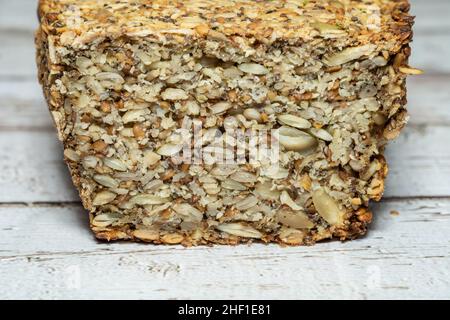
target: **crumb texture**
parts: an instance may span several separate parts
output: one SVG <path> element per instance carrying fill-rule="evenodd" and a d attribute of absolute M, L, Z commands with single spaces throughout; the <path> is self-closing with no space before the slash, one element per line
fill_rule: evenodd
<path fill-rule="evenodd" d="M 85 208 L 90 211 L 91 227 L 98 238 L 107 240 L 126 239 L 157 243 L 193 245 L 213 243 L 232 244 L 255 241 L 276 242 L 291 245 L 307 245 L 326 238 L 351 239 L 364 234 L 372 216 L 368 208 L 369 200 L 381 200 L 388 168 L 382 153 L 387 142 L 397 137 L 407 121 L 405 80 L 407 75 L 419 73 L 408 65 L 413 18 L 408 14 L 409 5 L 407 1 L 147 1 L 121 1 L 41 0 L 39 7 L 40 27 L 36 35 L 39 78 L 60 138 L 64 144 L 64 155 Z M 264 144 L 246 137 L 265 132 L 277 152 L 267 157 L 251 155 Z M 200 156 L 194 151 L 188 161 L 178 156 L 187 146 L 189 150 L 203 150 Z"/>

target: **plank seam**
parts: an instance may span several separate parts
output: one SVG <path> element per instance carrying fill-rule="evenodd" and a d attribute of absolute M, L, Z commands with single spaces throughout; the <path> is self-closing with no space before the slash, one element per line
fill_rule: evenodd
<path fill-rule="evenodd" d="M 7 208 L 12 207 L 17 208 L 27 208 L 66 207 L 81 207 L 81 201 L 38 201 L 30 202 L 14 201 L 9 202 L 0 202 L 0 208 Z M 430 196 L 422 195 L 418 195 L 416 196 L 388 196 L 384 197 L 380 202 L 371 202 L 371 204 L 386 202 L 416 201 L 437 200 L 450 201 L 450 195 L 447 196 L 443 195 Z"/>

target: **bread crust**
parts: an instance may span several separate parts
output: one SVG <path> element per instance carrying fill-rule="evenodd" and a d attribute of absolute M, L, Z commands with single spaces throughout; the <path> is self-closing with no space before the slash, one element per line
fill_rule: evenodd
<path fill-rule="evenodd" d="M 290 7 L 285 1 L 211 1 L 203 8 L 204 1 L 154 1 L 149 9 L 144 0 L 121 6 L 115 1 L 88 1 L 70 0 L 40 0 L 38 11 L 40 27 L 36 33 L 37 59 L 40 81 L 57 129 L 59 138 L 64 144 L 65 149 L 71 149 L 74 143 L 70 131 L 66 130 L 68 120 L 61 116 L 65 97 L 55 84 L 67 67 L 58 57 L 54 47 L 65 47 L 75 51 L 89 50 L 89 46 L 104 42 L 127 41 L 144 38 L 157 43 L 163 43 L 177 41 L 182 44 L 194 42 L 206 47 L 205 42 L 212 40 L 224 43 L 240 39 L 242 46 L 252 48 L 257 46 L 270 47 L 285 44 L 291 46 L 311 46 L 323 48 L 323 55 L 327 56 L 347 47 L 358 47 L 370 44 L 376 45 L 376 50 L 393 59 L 393 71 L 406 64 L 411 51 L 408 45 L 412 38 L 413 17 L 409 15 L 409 2 L 404 0 L 392 1 L 373 0 L 372 5 L 379 9 L 380 28 L 361 30 L 361 20 L 367 21 L 370 17 L 360 1 L 352 0 L 342 1 L 344 8 L 333 1 L 310 1 L 305 6 Z M 99 240 L 129 240 L 163 244 L 203 245 L 212 244 L 234 244 L 254 242 L 277 242 L 284 245 L 309 245 L 324 239 L 335 238 L 342 240 L 353 239 L 365 234 L 372 217 L 367 203 L 362 203 L 347 211 L 344 225 L 318 229 L 299 238 L 283 238 L 277 233 L 268 233 L 257 239 L 234 235 L 223 238 L 223 234 L 203 223 L 201 235 L 195 232 L 154 232 L 138 230 L 132 223 L 119 226 L 95 227 L 94 220 L 97 210 L 93 203 L 93 189 L 86 186 L 90 183 L 83 178 L 79 163 L 66 154 L 66 159 L 74 184 L 79 191 L 83 205 L 90 213 L 91 227 Z M 396 102 L 398 106 L 386 125 L 373 131 L 381 142 L 380 146 L 397 136 L 407 121 L 404 76 L 398 76 L 402 83 L 400 87 L 402 100 Z M 388 168 L 383 155 L 372 157 L 378 166 L 372 177 L 369 196 L 371 200 L 380 201 Z M 345 30 L 345 35 L 335 37 L 336 30 Z M 347 8 L 360 8 L 352 16 Z"/>

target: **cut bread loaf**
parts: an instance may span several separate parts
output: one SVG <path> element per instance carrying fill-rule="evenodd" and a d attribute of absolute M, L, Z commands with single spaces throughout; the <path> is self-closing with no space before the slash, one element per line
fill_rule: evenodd
<path fill-rule="evenodd" d="M 372 216 L 368 208 L 369 200 L 381 200 L 387 168 L 383 153 L 386 142 L 397 137 L 407 120 L 405 78 L 419 71 L 408 67 L 413 20 L 407 0 L 239 1 L 139 1 L 41 0 L 39 7 L 40 27 L 36 36 L 39 77 L 60 138 L 64 144 L 64 156 L 85 208 L 90 212 L 92 230 L 98 238 L 107 240 L 130 239 L 156 243 L 194 245 L 214 243 L 233 244 L 252 241 L 275 242 L 292 245 L 311 244 L 327 238 L 351 239 L 364 234 Z"/>

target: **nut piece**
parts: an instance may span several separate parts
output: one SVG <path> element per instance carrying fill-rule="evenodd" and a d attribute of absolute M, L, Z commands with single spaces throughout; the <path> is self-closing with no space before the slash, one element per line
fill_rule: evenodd
<path fill-rule="evenodd" d="M 103 140 L 98 140 L 92 144 L 92 148 L 97 152 L 101 153 L 105 151 L 108 146 Z"/>
<path fill-rule="evenodd" d="M 341 225 L 343 222 L 343 217 L 344 213 L 340 209 L 338 205 L 334 199 L 330 196 L 322 189 L 318 189 L 313 192 L 312 197 L 313 203 L 317 211 L 321 217 L 331 225 Z"/>
<path fill-rule="evenodd" d="M 243 225 L 239 223 L 225 223 L 227 224 L 222 224 L 216 227 L 219 230 L 223 232 L 242 237 L 251 238 L 255 238 L 259 239 L 263 236 L 262 235 L 259 231 L 252 227 Z"/>
<path fill-rule="evenodd" d="M 304 132 L 297 129 L 285 126 L 283 126 L 278 130 L 279 134 L 279 142 L 286 150 L 291 151 L 304 151 L 316 146 L 317 140 L 307 133 Z"/>

